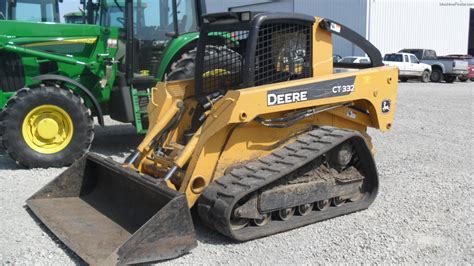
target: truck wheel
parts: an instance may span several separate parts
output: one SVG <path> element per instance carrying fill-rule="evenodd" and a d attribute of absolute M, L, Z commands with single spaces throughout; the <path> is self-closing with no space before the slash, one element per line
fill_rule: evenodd
<path fill-rule="evenodd" d="M 456 77 L 457 76 L 445 76 L 444 79 L 447 83 L 453 83 L 455 81 Z"/>
<path fill-rule="evenodd" d="M 421 78 L 421 82 L 426 83 L 430 81 L 430 72 L 428 70 L 424 70 L 426 71 L 423 71 Z"/>
<path fill-rule="evenodd" d="M 406 82 L 409 80 L 406 78 L 400 78 L 400 81 L 402 82 Z"/>
<path fill-rule="evenodd" d="M 85 107 L 82 99 L 71 91 L 57 86 L 42 86 L 30 89 L 26 88 L 19 90 L 14 97 L 9 100 L 0 116 L 0 139 L 8 154 L 20 165 L 31 168 L 63 167 L 71 164 L 89 150 L 94 135 L 93 126 L 93 121 L 90 110 Z"/>
<path fill-rule="evenodd" d="M 459 81 L 464 82 L 465 82 L 469 79 L 468 78 L 467 76 L 460 76 L 458 77 Z"/>
<path fill-rule="evenodd" d="M 442 78 L 443 78 L 443 74 L 441 70 L 439 69 L 433 69 L 431 73 L 430 80 L 433 82 L 441 82 Z"/>

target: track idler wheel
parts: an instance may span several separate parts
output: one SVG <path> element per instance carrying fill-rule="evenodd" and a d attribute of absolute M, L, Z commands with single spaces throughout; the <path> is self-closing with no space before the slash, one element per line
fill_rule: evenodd
<path fill-rule="evenodd" d="M 314 205 L 311 203 L 307 204 L 300 205 L 297 207 L 297 211 L 299 215 L 304 216 L 308 214 L 312 211 Z"/>
<path fill-rule="evenodd" d="M 240 218 L 232 217 L 230 220 L 231 225 L 231 229 L 233 230 L 237 230 L 241 229 L 245 227 L 249 224 L 249 219 L 244 218 Z"/>

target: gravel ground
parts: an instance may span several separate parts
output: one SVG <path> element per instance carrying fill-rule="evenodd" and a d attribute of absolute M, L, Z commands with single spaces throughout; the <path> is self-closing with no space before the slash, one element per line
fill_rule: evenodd
<path fill-rule="evenodd" d="M 367 210 L 315 224 L 288 232 L 244 243 L 234 243 L 196 223 L 199 246 L 189 254 L 164 264 L 255 264 L 371 263 L 399 263 L 474 264 L 473 225 L 473 138 L 474 106 L 473 83 L 438 84 L 404 83 L 399 86 L 398 108 L 393 130 L 383 134 L 373 130 L 369 132 L 373 137 L 378 153 L 376 157 L 381 181 L 379 195 L 374 204 Z M 0 244 L 0 264 L 80 264 L 84 263 L 40 226 L 25 208 L 25 200 L 63 170 L 62 169 L 32 170 L 19 169 L 4 153 L 0 153 Z M 97 129 L 96 137 L 92 150 L 118 160 L 123 159 L 140 140 L 131 126 L 114 124 L 109 120 L 111 126 Z"/>

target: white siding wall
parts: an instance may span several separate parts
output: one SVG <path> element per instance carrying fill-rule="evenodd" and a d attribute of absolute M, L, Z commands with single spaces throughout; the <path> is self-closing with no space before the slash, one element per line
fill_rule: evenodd
<path fill-rule="evenodd" d="M 275 1 L 267 0 L 205 0 L 207 8 L 208 13 L 219 12 L 223 12 L 228 11 L 228 8 L 233 7 L 241 6 L 254 5 L 249 7 L 248 10 L 256 11 L 255 7 L 260 11 L 282 11 L 280 10 L 275 10 L 270 7 L 271 6 L 263 5 L 263 7 L 267 7 L 270 10 L 261 10 L 262 5 L 258 5 L 264 3 L 275 2 L 272 3 L 275 7 L 282 4 L 278 2 L 286 3 L 284 2 L 289 3 L 293 6 L 293 0 L 279 0 Z M 292 12 L 292 10 L 288 10 L 288 12 Z"/>
<path fill-rule="evenodd" d="M 440 3 L 474 3 L 474 0 L 272 0 L 249 0 L 206 0 L 208 12 L 220 12 L 225 11 L 230 7 L 254 4 L 252 10 L 265 8 L 263 11 L 282 11 L 302 13 L 332 19 L 341 23 L 369 39 L 383 53 L 396 52 L 404 48 L 420 48 L 435 49 L 439 55 L 456 53 L 463 54 L 467 53 L 469 29 L 469 16 L 470 8 L 466 6 L 441 6 Z M 334 53 L 342 56 L 357 55 L 363 55 L 360 49 L 341 38 L 335 36 L 334 41 Z"/>
<path fill-rule="evenodd" d="M 467 53 L 469 24 L 469 7 L 455 6 L 441 6 L 440 2 L 444 3 L 449 2 L 468 2 L 473 1 L 435 0 L 369 0 L 369 30 L 368 39 L 381 51 L 382 55 L 390 52 L 396 52 L 404 48 L 424 48 L 436 50 L 438 55 L 443 55 L 456 53 L 461 54 Z"/>
<path fill-rule="evenodd" d="M 294 0 L 294 12 L 308 14 L 308 15 L 317 16 L 334 20 L 350 28 L 363 36 L 366 36 L 367 4 L 367 0 Z M 334 53 L 342 56 L 361 55 L 365 54 L 356 46 L 341 38 L 335 35 L 334 40 Z"/>

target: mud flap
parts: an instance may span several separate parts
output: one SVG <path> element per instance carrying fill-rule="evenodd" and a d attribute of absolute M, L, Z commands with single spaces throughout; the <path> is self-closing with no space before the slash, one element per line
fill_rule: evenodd
<path fill-rule="evenodd" d="M 163 183 L 157 183 L 151 178 L 125 168 L 111 160 L 103 158 L 96 154 L 90 153 L 83 157 L 26 201 L 27 205 L 40 220 L 65 244 L 89 264 L 129 264 L 150 262 L 174 258 L 184 254 L 197 246 L 197 242 L 191 215 L 185 195 L 169 188 Z"/>

